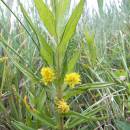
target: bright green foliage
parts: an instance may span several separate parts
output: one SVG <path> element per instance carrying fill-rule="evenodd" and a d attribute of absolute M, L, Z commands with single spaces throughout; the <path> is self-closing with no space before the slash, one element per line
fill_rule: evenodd
<path fill-rule="evenodd" d="M 44 2 L 40 0 L 36 0 L 34 1 L 37 9 L 40 17 L 44 24 L 47 29 L 52 36 L 56 37 L 57 33 L 56 35 L 56 29 L 55 24 L 56 26 L 55 19 L 52 13 Z"/>
<path fill-rule="evenodd" d="M 48 45 L 44 37 L 41 35 L 40 30 L 38 30 L 34 24 L 32 22 L 30 18 L 25 10 L 21 4 L 20 4 L 22 12 L 25 18 L 28 22 L 34 32 L 38 39 L 40 43 L 40 52 L 42 57 L 48 64 L 49 65 L 53 65 L 53 51 L 49 44 Z"/>
<path fill-rule="evenodd" d="M 83 10 L 84 0 L 81 0 L 80 2 L 75 9 L 72 14 L 68 22 L 67 23 L 62 36 L 59 44 L 58 44 L 56 57 L 58 57 L 57 65 L 59 62 L 60 66 L 64 63 L 63 62 L 64 58 L 67 47 L 70 39 L 73 35 L 75 31 L 76 27 L 80 17 Z"/>
<path fill-rule="evenodd" d="M 10 27 L 6 26 L 7 21 L 5 22 L 0 22 L 0 27 L 2 23 L 2 29 L 0 37 L 0 45 L 2 49 L 2 53 L 0 59 L 0 79 L 1 83 L 0 90 L 0 126 L 6 126 L 11 130 L 37 130 L 41 129 L 50 130 L 84 130 L 105 129 L 112 130 L 112 128 L 117 128 L 120 130 L 125 130 L 129 129 L 129 124 L 121 121 L 115 121 L 115 119 L 119 119 L 125 118 L 125 114 L 130 113 L 129 110 L 125 113 L 125 108 L 129 108 L 129 62 L 128 51 L 130 46 L 124 44 L 125 42 L 129 43 L 129 38 L 127 39 L 124 35 L 123 31 L 119 31 L 120 40 L 116 42 L 117 38 L 111 30 L 115 28 L 114 24 L 111 29 L 107 26 L 112 22 L 105 23 L 103 19 L 110 20 L 110 18 L 107 19 L 102 9 L 103 1 L 102 0 L 98 1 L 101 11 L 101 21 L 97 16 L 89 24 L 89 20 L 85 20 L 86 16 L 84 13 L 84 0 L 80 0 L 76 7 L 72 10 L 72 14 L 68 17 L 66 16 L 69 11 L 71 1 L 67 0 L 52 0 L 49 7 L 45 1 L 38 0 L 34 0 L 33 4 L 35 5 L 37 12 L 40 19 L 33 18 L 19 1 L 19 4 L 24 20 L 22 22 L 5 2 L 1 0 L 0 4 L 3 3 L 16 18 L 19 24 L 15 26 L 15 31 L 9 34 Z M 65 81 L 65 75 L 74 72 L 78 72 L 75 74 L 80 75 L 81 81 L 72 88 Z M 47 84 L 45 82 L 45 75 L 49 77 L 49 72 L 44 74 L 43 77 L 40 71 L 42 67 L 51 69 L 54 74 L 54 80 Z M 62 108 L 64 110 L 68 104 L 67 112 L 63 113 L 59 110 Z M 57 101 L 63 99 L 64 100 L 59 108 Z M 120 80 L 120 76 L 125 76 L 126 80 Z M 86 22 L 88 22 L 87 29 L 86 28 Z M 72 77 L 72 81 L 76 78 Z M 43 25 L 41 27 L 41 20 Z M 104 27 L 107 27 L 106 31 Z M 120 71 L 121 68 L 124 71 Z"/>
<path fill-rule="evenodd" d="M 56 27 L 58 38 L 60 41 L 63 31 L 65 30 L 62 28 L 65 28 L 64 25 L 66 21 L 65 20 L 65 13 L 69 13 L 67 12 L 67 8 L 69 8 L 70 0 L 62 0 L 64 1 L 60 1 L 56 3 Z"/>

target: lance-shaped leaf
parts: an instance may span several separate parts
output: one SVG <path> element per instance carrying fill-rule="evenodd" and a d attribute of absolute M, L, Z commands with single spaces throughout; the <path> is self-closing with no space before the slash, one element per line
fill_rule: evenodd
<path fill-rule="evenodd" d="M 36 130 L 32 128 L 25 125 L 24 123 L 16 121 L 12 121 L 12 125 L 18 129 L 19 130 Z"/>
<path fill-rule="evenodd" d="M 25 105 L 27 110 L 31 113 L 34 118 L 38 120 L 45 125 L 49 127 L 55 128 L 55 122 L 50 116 L 46 115 L 46 113 L 44 113 L 44 114 L 39 112 L 38 110 L 34 108 L 32 104 L 30 102 L 29 97 L 25 96 L 23 100 L 23 101 Z"/>
<path fill-rule="evenodd" d="M 31 28 L 35 34 L 37 38 L 37 39 L 40 43 L 40 53 L 43 59 L 44 60 L 48 63 L 47 64 L 51 66 L 52 64 L 53 66 L 53 50 L 50 45 L 46 42 L 45 38 L 41 35 L 40 31 L 33 23 L 31 19 L 26 11 L 22 5 L 23 4 L 20 4 L 21 10 L 23 14 L 24 17 L 29 24 Z"/>
<path fill-rule="evenodd" d="M 63 1 L 56 2 L 56 20 L 57 24 L 56 22 L 56 27 L 58 38 L 59 39 L 60 39 L 65 27 L 66 20 L 67 20 L 65 16 L 66 11 L 67 13 L 67 8 L 71 5 L 68 3 L 72 2 L 69 0 L 61 0 Z"/>
<path fill-rule="evenodd" d="M 79 4 L 77 5 L 68 21 L 68 23 L 67 23 L 62 36 L 59 44 L 58 45 L 57 49 L 57 53 L 56 57 L 58 57 L 58 64 L 62 65 L 65 54 L 69 41 L 72 37 L 76 29 L 76 27 L 77 25 L 83 10 L 84 0 L 80 0 Z"/>
<path fill-rule="evenodd" d="M 56 33 L 56 29 L 55 25 L 56 27 L 55 19 L 52 13 L 47 6 L 43 1 L 44 0 L 34 0 L 36 7 L 38 11 L 39 15 L 45 26 L 51 35 L 55 37 L 57 36 Z"/>
<path fill-rule="evenodd" d="M 68 74 L 69 73 L 73 71 L 76 64 L 78 60 L 80 53 L 81 52 L 75 52 L 72 57 L 68 63 L 67 67 L 68 66 L 67 68 L 68 70 Z"/>
<path fill-rule="evenodd" d="M 115 84 L 113 83 L 87 83 L 89 84 L 84 84 L 76 88 L 67 90 L 64 94 L 64 97 L 66 100 L 72 97 L 73 96 L 75 96 L 83 93 L 89 90 L 100 89 L 101 89 L 112 86 L 113 85 Z"/>
<path fill-rule="evenodd" d="M 47 62 L 49 66 L 53 66 L 53 62 L 54 64 L 53 60 L 54 62 L 53 57 L 54 54 L 52 49 L 48 43 L 46 41 L 43 36 L 39 33 L 38 37 L 39 35 L 40 45 L 41 45 L 40 48 L 40 53 L 43 59 Z"/>
<path fill-rule="evenodd" d="M 3 104 L 1 100 L 0 101 L 0 112 L 6 111 L 6 109 Z"/>
<path fill-rule="evenodd" d="M 45 100 L 46 102 L 46 93 L 44 89 L 40 91 L 39 95 L 36 99 L 37 103 L 37 108 L 39 111 L 43 111 Z"/>
<path fill-rule="evenodd" d="M 55 120 L 54 120 L 45 114 L 44 115 L 42 118 L 41 115 L 38 113 L 31 113 L 34 117 L 35 118 L 45 125 L 54 129 L 56 129 L 56 125 Z"/>
<path fill-rule="evenodd" d="M 94 108 L 89 110 L 87 109 L 81 113 L 76 112 L 72 111 L 71 110 L 68 114 L 67 112 L 68 116 L 72 117 L 72 119 L 68 122 L 66 122 L 65 127 L 71 129 L 69 128 L 73 128 L 78 125 L 82 123 L 88 123 L 92 121 L 102 120 L 108 118 L 108 116 L 97 116 L 95 115 L 104 109 L 104 106 L 99 106 L 98 108 L 98 106 Z"/>

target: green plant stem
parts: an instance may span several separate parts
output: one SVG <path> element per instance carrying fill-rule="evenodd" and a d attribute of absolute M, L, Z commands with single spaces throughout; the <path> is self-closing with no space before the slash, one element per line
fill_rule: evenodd
<path fill-rule="evenodd" d="M 61 116 L 60 112 L 58 116 L 59 116 L 59 130 L 64 130 L 64 118 L 62 114 Z M 59 100 L 62 99 L 63 95 L 62 94 L 62 88 L 60 84 L 59 87 L 57 89 L 57 96 Z"/>
<path fill-rule="evenodd" d="M 63 97 L 63 93 L 61 79 L 61 72 L 62 72 L 61 68 L 60 57 L 59 51 L 58 51 L 56 59 L 57 63 L 57 68 L 56 66 L 57 70 L 58 78 L 57 82 L 58 80 L 57 85 L 57 96 L 58 100 L 61 100 Z M 59 130 L 64 130 L 64 118 L 62 114 L 58 113 L 59 121 Z"/>
<path fill-rule="evenodd" d="M 60 85 L 57 89 L 57 95 L 58 99 L 62 99 L 62 95 L 63 97 L 62 93 L 62 89 Z"/>
<path fill-rule="evenodd" d="M 58 85 L 57 90 L 57 96 L 58 100 L 61 100 L 63 98 L 63 94 L 62 87 L 60 80 L 60 70 L 59 72 L 58 78 L 58 82 L 57 87 Z M 59 130 L 64 130 L 64 118 L 62 114 L 58 113 L 59 121 Z M 59 61 L 58 63 L 58 69 L 59 67 Z"/>
<path fill-rule="evenodd" d="M 64 130 L 64 122 L 63 115 L 60 115 L 60 130 Z"/>

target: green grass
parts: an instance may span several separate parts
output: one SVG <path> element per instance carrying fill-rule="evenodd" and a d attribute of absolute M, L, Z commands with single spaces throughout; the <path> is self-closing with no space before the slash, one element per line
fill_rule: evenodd
<path fill-rule="evenodd" d="M 16 25 L 13 31 L 10 34 L 10 19 L 4 12 L 0 14 L 0 47 L 1 45 L 0 54 L 1 54 L 0 61 L 0 115 L 0 126 L 6 127 L 10 130 L 35 130 L 41 128 L 48 130 L 61 129 L 61 125 L 63 125 L 65 130 L 71 129 L 80 130 L 91 130 L 98 129 L 103 130 L 103 126 L 107 130 L 117 129 L 124 130 L 120 125 L 120 121 L 126 128 L 129 127 L 125 121 L 129 115 L 129 104 L 128 100 L 129 96 L 129 79 L 130 81 L 129 70 L 130 65 L 129 54 L 130 45 L 129 42 L 129 2 L 125 1 L 121 7 L 121 13 L 113 6 L 111 12 L 107 14 L 102 11 L 102 3 L 99 4 L 100 10 L 100 17 L 95 15 L 92 19 L 82 11 L 82 1 L 72 15 L 67 23 L 68 18 L 65 12 L 69 11 L 69 2 L 65 1 L 57 4 L 63 4 L 63 6 L 54 6 L 58 3 L 52 3 L 53 14 L 45 4 L 40 8 L 41 5 L 35 0 L 35 5 L 38 11 L 39 15 L 38 17 L 34 16 L 30 18 L 23 6 L 19 4 L 19 5 L 24 16 L 24 20 L 22 20 L 16 16 Z M 82 81 L 82 84 L 72 90 L 67 88 L 63 93 L 64 97 L 70 105 L 71 111 L 62 118 L 62 115 L 58 114 L 55 108 L 54 100 L 56 91 L 62 91 L 57 86 L 62 85 L 65 74 L 74 71 L 80 73 Z M 59 76 L 58 79 L 51 88 L 46 88 L 44 84 L 40 82 L 41 78 L 40 71 L 43 66 L 49 66 L 55 69 Z M 23 102 L 23 99 L 26 94 L 29 98 L 29 103 L 38 110 L 38 114 L 28 110 Z M 120 81 L 120 76 L 124 76 L 126 77 L 125 81 Z M 6 5 L 6 7 L 8 13 L 12 10 Z M 0 7 L 4 6 L 2 1 L 0 1 Z M 82 12 L 82 16 L 79 22 L 78 21 Z M 61 115 L 62 121 L 58 120 Z M 43 15 L 43 11 L 48 14 Z"/>

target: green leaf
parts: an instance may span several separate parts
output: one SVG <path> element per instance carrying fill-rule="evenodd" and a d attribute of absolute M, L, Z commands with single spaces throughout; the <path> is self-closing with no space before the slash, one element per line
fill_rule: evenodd
<path fill-rule="evenodd" d="M 99 106 L 98 108 L 98 106 L 94 108 L 93 106 L 90 110 L 91 105 L 90 107 L 86 109 L 86 110 L 81 113 L 75 112 L 71 112 L 67 114 L 71 117 L 73 117 L 71 121 L 67 122 L 65 123 L 67 124 L 65 124 L 67 128 L 73 128 L 78 125 L 82 123 L 86 123 L 84 122 L 88 123 L 92 121 L 97 121 L 102 120 L 108 118 L 107 116 L 101 116 L 103 117 L 99 116 L 100 117 L 96 116 L 96 112 L 97 113 L 103 110 L 104 107 L 103 106 Z"/>
<path fill-rule="evenodd" d="M 18 111 L 16 102 L 13 97 L 12 94 L 9 99 L 10 99 L 9 102 L 9 106 L 11 110 L 12 115 L 14 115 L 15 119 L 18 120 L 20 119 Z"/>
<path fill-rule="evenodd" d="M 68 115 L 75 118 L 75 117 L 78 118 L 87 120 L 91 117 L 87 116 L 85 116 L 81 113 L 75 112 L 76 111 L 71 111 L 66 114 Z"/>
<path fill-rule="evenodd" d="M 63 63 L 64 58 L 65 54 L 69 41 L 73 35 L 76 29 L 76 27 L 77 25 L 83 10 L 84 0 L 80 0 L 79 4 L 77 6 L 74 10 L 70 18 L 69 19 L 68 23 L 67 23 L 61 39 L 60 42 L 57 47 L 56 57 L 58 57 L 57 60 L 58 58 L 57 64 L 62 65 Z"/>
<path fill-rule="evenodd" d="M 127 72 L 123 69 L 120 69 L 116 70 L 113 72 L 115 75 L 116 76 L 119 78 L 121 76 L 127 76 Z"/>
<path fill-rule="evenodd" d="M 103 89 L 104 88 L 109 87 L 115 84 L 116 83 L 87 83 L 89 84 L 84 84 L 76 88 L 67 90 L 64 94 L 64 97 L 66 100 L 72 97 L 83 93 L 89 90 L 99 89 Z"/>
<path fill-rule="evenodd" d="M 0 98 L 0 112 L 2 112 L 6 111 L 6 109 L 3 104 Z"/>
<path fill-rule="evenodd" d="M 43 111 L 44 104 L 46 100 L 46 93 L 44 89 L 43 88 L 39 95 L 36 99 L 37 103 L 37 107 L 38 111 Z"/>
<path fill-rule="evenodd" d="M 49 117 L 45 114 L 43 115 L 45 116 L 41 117 L 40 113 L 31 113 L 34 117 L 42 123 L 48 126 L 49 127 L 53 128 L 54 130 L 56 128 L 56 124 L 54 120 Z"/>
<path fill-rule="evenodd" d="M 40 49 L 40 53 L 44 61 L 45 60 L 48 64 L 49 66 L 53 66 L 54 62 L 53 58 L 54 60 L 54 54 L 52 49 L 49 44 L 48 44 L 44 38 L 41 34 L 37 35 L 39 36 L 39 39 L 41 44 Z"/>
<path fill-rule="evenodd" d="M 34 129 L 29 127 L 24 124 L 24 123 L 16 121 L 13 121 L 11 122 L 13 126 L 17 128 L 19 130 L 36 130 Z"/>
<path fill-rule="evenodd" d="M 36 28 L 28 14 L 21 3 L 20 4 L 20 8 L 25 19 L 29 24 L 31 28 L 35 34 L 37 38 L 37 40 L 39 40 L 37 34 L 37 28 Z"/>
<path fill-rule="evenodd" d="M 57 2 L 56 9 L 56 16 L 57 26 L 56 27 L 59 40 L 60 39 L 65 27 L 66 19 L 65 14 L 67 11 L 67 7 L 69 7 L 70 3 L 69 5 L 70 1 L 71 0 L 64 0 Z"/>
<path fill-rule="evenodd" d="M 76 51 L 73 55 L 69 62 L 68 63 L 68 68 L 67 66 L 68 70 L 68 74 L 69 73 L 73 71 L 79 57 L 80 52 L 78 52 Z"/>
<path fill-rule="evenodd" d="M 21 64 L 16 61 L 11 55 L 10 57 L 8 53 L 8 56 L 16 67 L 26 76 L 30 79 L 35 83 L 40 81 L 41 80 L 32 73 L 34 72 L 32 72 L 26 68 Z"/>
<path fill-rule="evenodd" d="M 120 130 L 130 130 L 130 124 L 129 123 L 125 121 L 121 121 L 117 120 L 116 123 L 116 124 L 119 129 Z"/>
<path fill-rule="evenodd" d="M 91 64 L 94 65 L 95 65 L 97 57 L 96 49 L 96 45 L 94 41 L 94 34 L 91 35 L 87 32 L 85 33 L 88 47 L 89 53 L 89 55 L 90 59 L 89 59 Z"/>
<path fill-rule="evenodd" d="M 80 90 L 76 90 L 74 89 L 72 90 L 67 90 L 64 94 L 64 99 L 66 99 L 66 100 L 72 97 L 83 93 L 85 91 Z"/>
<path fill-rule="evenodd" d="M 113 85 L 115 85 L 115 83 L 102 83 L 98 82 L 96 83 L 90 83 L 84 84 L 76 88 L 78 90 L 84 90 L 88 89 L 91 90 L 96 89 L 100 89 L 112 86 Z"/>
<path fill-rule="evenodd" d="M 29 106 L 31 105 L 32 107 L 31 102 L 26 102 L 25 105 L 28 110 L 33 117 L 33 118 L 37 120 L 41 123 L 49 127 L 54 128 L 55 128 L 56 125 L 55 120 L 54 120 L 49 116 L 45 113 L 44 112 L 44 111 L 41 112 L 34 108 L 33 110 L 30 108 L 33 108 Z M 33 101 L 33 96 L 32 99 Z M 31 101 L 30 99 L 29 101 Z"/>
<path fill-rule="evenodd" d="M 57 18 L 59 19 L 63 18 L 65 12 L 70 2 L 70 0 L 63 0 L 58 2 L 56 8 L 57 6 Z"/>
<path fill-rule="evenodd" d="M 87 118 L 86 116 L 86 119 L 82 119 L 80 118 L 76 120 L 78 121 L 74 121 L 68 124 L 67 127 L 67 128 L 71 129 L 69 128 L 74 128 L 74 127 L 83 123 L 89 123 L 93 121 L 96 121 L 94 122 L 104 120 L 108 118 L 107 116 L 102 117 L 92 116 Z"/>
<path fill-rule="evenodd" d="M 45 26 L 51 35 L 56 37 L 57 36 L 55 26 L 56 26 L 55 19 L 52 13 L 47 6 L 42 0 L 34 0 L 36 7 L 38 11 L 39 15 Z"/>
<path fill-rule="evenodd" d="M 20 5 L 24 18 L 26 19 L 29 24 L 31 28 L 35 34 L 37 38 L 37 39 L 40 43 L 40 53 L 44 61 L 45 60 L 48 64 L 48 65 L 52 66 L 53 64 L 53 50 L 49 44 L 48 44 L 43 36 L 42 34 L 41 36 L 40 30 L 36 28 L 36 27 L 33 23 L 31 19 L 28 15 L 28 14 L 22 5 L 21 3 Z"/>

